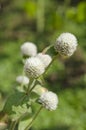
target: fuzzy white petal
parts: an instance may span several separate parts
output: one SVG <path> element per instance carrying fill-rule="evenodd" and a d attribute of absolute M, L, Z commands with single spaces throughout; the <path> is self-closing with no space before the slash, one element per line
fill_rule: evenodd
<path fill-rule="evenodd" d="M 51 56 L 47 54 L 38 53 L 37 56 L 43 63 L 45 67 L 45 68 L 49 65 L 52 60 Z"/>
<path fill-rule="evenodd" d="M 21 52 L 23 55 L 30 56 L 35 56 L 37 53 L 37 48 L 35 44 L 31 42 L 25 42 L 21 47 Z"/>
<path fill-rule="evenodd" d="M 62 33 L 57 39 L 55 44 L 54 47 L 57 52 L 60 52 L 58 53 L 64 56 L 71 56 L 75 51 L 77 47 L 77 40 L 75 36 L 73 34 L 69 33 Z"/>
<path fill-rule="evenodd" d="M 17 77 L 16 80 L 19 84 L 22 84 L 27 85 L 29 82 L 29 78 L 25 77 L 27 76 L 21 76 L 21 75 Z"/>
<path fill-rule="evenodd" d="M 28 59 L 27 59 L 24 66 L 24 70 L 27 76 L 29 77 L 36 78 L 43 74 L 45 70 L 44 66 L 40 59 L 39 59 L 36 57 L 32 57 Z"/>
<path fill-rule="evenodd" d="M 38 102 L 39 100 L 39 104 L 40 103 L 47 109 L 51 111 L 54 110 L 56 110 L 58 103 L 58 98 L 56 94 L 50 91 L 46 91 L 48 92 L 45 92 L 40 96 Z"/>

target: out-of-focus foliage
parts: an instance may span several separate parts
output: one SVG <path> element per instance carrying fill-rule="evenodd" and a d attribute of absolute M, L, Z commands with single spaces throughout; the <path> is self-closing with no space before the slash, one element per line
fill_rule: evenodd
<path fill-rule="evenodd" d="M 77 9 L 76 7 L 72 7 L 67 10 L 66 14 L 68 18 L 73 20 L 78 23 L 82 23 L 86 22 L 86 2 L 81 2 L 77 5 Z"/>
<path fill-rule="evenodd" d="M 33 130 L 86 130 L 86 116 L 85 112 L 86 108 L 85 102 L 86 92 L 86 2 L 83 0 L 46 0 L 0 0 L 0 62 L 0 110 L 1 110 L 7 97 L 13 90 L 17 85 L 15 82 L 16 76 L 22 74 L 23 65 L 21 61 L 20 46 L 25 41 L 31 41 L 37 44 L 38 48 L 38 51 L 42 51 L 43 48 L 47 45 L 54 43 L 56 38 L 58 37 L 60 33 L 65 32 L 70 32 L 76 35 L 78 42 L 78 48 L 75 54 L 69 59 L 58 58 L 58 59 L 54 64 L 49 70 L 47 81 L 47 87 L 53 91 L 57 92 L 59 99 L 59 104 L 58 109 L 54 112 L 48 112 L 44 110 L 42 112 L 33 126 Z M 53 53 L 53 50 L 50 50 L 49 53 Z M 22 124 L 21 122 L 20 127 L 21 129 Z M 35 110 L 36 108 L 38 106 L 35 106 Z M 39 123 L 40 121 L 44 123 Z"/>

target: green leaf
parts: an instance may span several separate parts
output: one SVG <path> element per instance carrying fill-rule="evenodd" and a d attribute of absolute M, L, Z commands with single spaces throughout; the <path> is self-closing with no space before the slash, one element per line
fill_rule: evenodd
<path fill-rule="evenodd" d="M 11 114 L 13 113 L 12 108 L 14 106 L 22 105 L 29 102 L 29 97 L 26 95 L 24 94 L 26 93 L 16 92 L 14 93 L 8 97 L 8 98 L 3 109 L 3 113 L 4 112 L 10 115 Z"/>
<path fill-rule="evenodd" d="M 24 120 L 20 121 L 18 128 L 18 130 L 24 130 L 29 123 L 31 122 L 32 118 L 31 118 Z"/>
<path fill-rule="evenodd" d="M 11 115 L 11 117 L 13 121 L 20 120 L 25 117 L 29 116 L 30 118 L 32 115 L 32 110 L 30 106 L 29 107 L 25 104 L 21 105 L 23 106 L 18 105 L 20 106 L 12 106 L 12 109 L 14 113 Z"/>
<path fill-rule="evenodd" d="M 19 85 L 21 86 L 17 86 L 16 89 L 18 91 L 24 93 L 26 92 L 27 86 L 22 85 L 24 86 Z"/>

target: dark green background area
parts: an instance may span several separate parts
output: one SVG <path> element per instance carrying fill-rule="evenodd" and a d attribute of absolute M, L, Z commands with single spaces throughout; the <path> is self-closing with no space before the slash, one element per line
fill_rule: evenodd
<path fill-rule="evenodd" d="M 0 0 L 0 111 L 3 106 L 6 99 L 14 89 L 16 84 L 15 80 L 17 76 L 22 74 L 23 65 L 21 60 L 22 60 L 21 52 L 20 51 L 20 47 L 24 42 L 29 41 L 34 42 L 38 48 L 38 52 L 40 52 L 47 46 L 55 42 L 56 38 L 63 32 L 68 32 L 72 33 L 77 36 L 78 44 L 78 48 L 74 55 L 67 59 L 63 59 L 62 57 L 58 57 L 58 58 L 53 64 L 49 70 L 46 78 L 47 86 L 45 86 L 54 92 L 56 92 L 59 98 L 59 103 L 57 111 L 51 112 L 44 110 L 42 111 L 37 119 L 34 124 L 32 130 L 86 130 L 86 99 L 85 101 L 86 93 L 86 2 L 83 0 Z M 51 49 L 48 53 L 52 56 L 54 50 Z"/>

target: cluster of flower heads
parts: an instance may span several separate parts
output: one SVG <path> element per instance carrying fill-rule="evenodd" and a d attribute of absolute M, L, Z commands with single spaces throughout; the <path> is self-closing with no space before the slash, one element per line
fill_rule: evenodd
<path fill-rule="evenodd" d="M 35 44 L 31 42 L 25 42 L 21 47 L 21 51 L 22 55 L 27 56 L 29 57 L 27 58 L 26 59 L 24 65 L 24 71 L 26 75 L 27 76 L 21 76 L 17 77 L 16 81 L 20 83 L 27 84 L 28 84 L 30 79 L 36 79 L 40 77 L 45 71 L 46 69 L 52 61 L 52 59 L 50 55 L 42 53 L 37 53 L 37 48 Z M 70 56 L 75 52 L 77 45 L 77 40 L 75 36 L 73 34 L 69 33 L 62 33 L 56 40 L 55 44 L 53 46 L 56 52 L 58 52 L 60 55 L 69 57 Z M 42 93 L 39 98 L 38 102 L 44 107 L 49 110 L 55 110 L 57 108 L 58 102 L 58 98 L 56 94 L 50 91 L 46 91 Z"/>
<path fill-rule="evenodd" d="M 49 65 L 52 60 L 51 56 L 47 54 L 39 53 L 37 53 L 37 48 L 35 44 L 30 42 L 31 43 L 28 42 L 24 43 L 21 47 L 21 52 L 24 56 L 25 55 L 29 56 L 29 58 L 27 58 L 24 66 L 24 70 L 27 76 L 27 77 L 32 78 L 37 78 L 45 72 L 45 68 Z"/>

